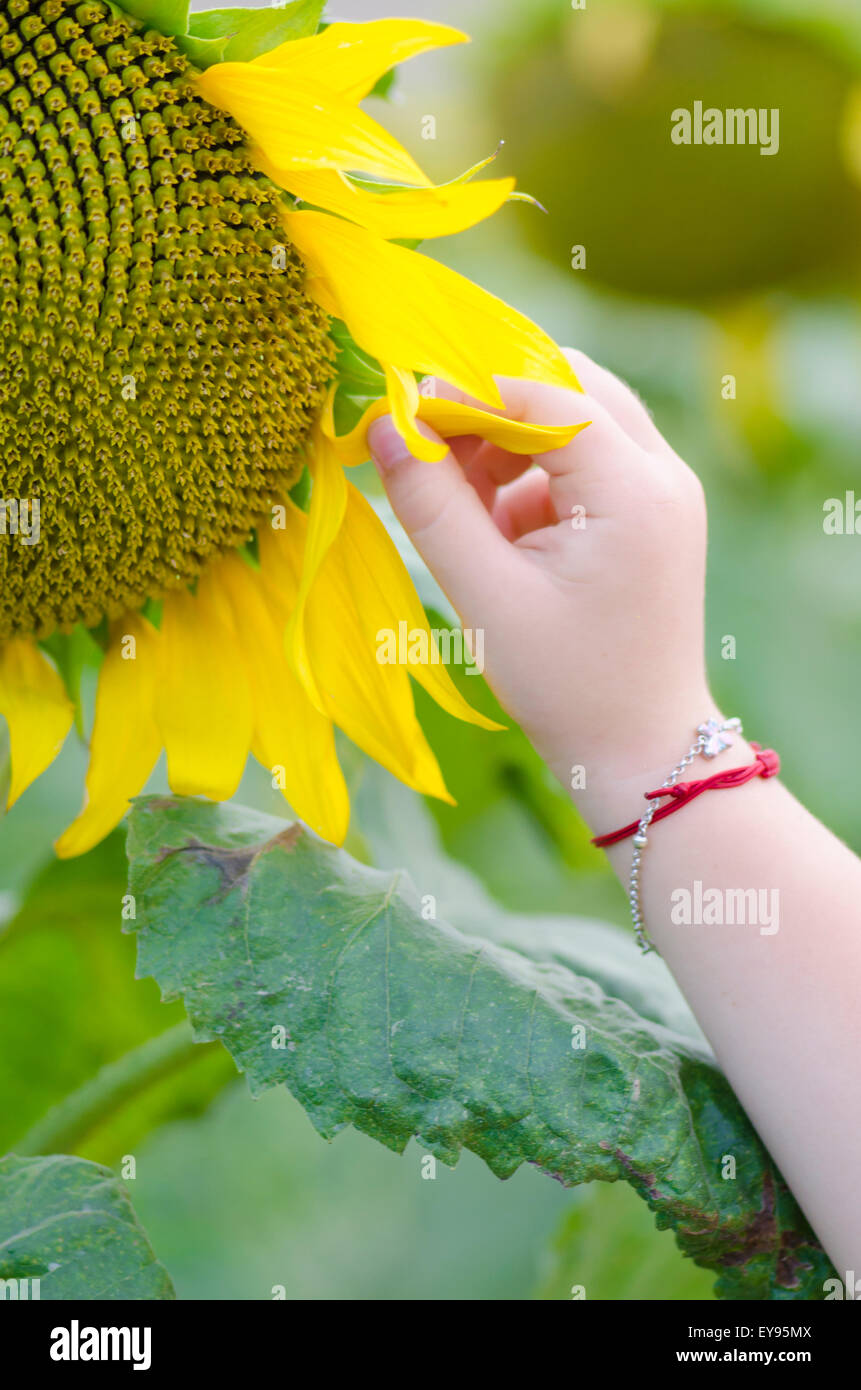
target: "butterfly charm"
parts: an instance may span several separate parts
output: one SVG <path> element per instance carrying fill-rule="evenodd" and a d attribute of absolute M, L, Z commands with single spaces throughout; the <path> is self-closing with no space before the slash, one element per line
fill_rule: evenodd
<path fill-rule="evenodd" d="M 708 758 L 713 758 L 732 746 L 732 740 L 724 737 L 725 731 L 731 728 L 741 732 L 741 725 L 739 719 L 732 719 L 723 724 L 719 724 L 716 720 L 711 719 L 697 727 L 703 741 L 702 754 Z"/>

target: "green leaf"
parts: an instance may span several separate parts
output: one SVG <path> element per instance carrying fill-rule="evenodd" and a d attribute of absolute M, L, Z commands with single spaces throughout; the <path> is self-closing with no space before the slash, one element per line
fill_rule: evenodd
<path fill-rule="evenodd" d="M 467 1146 L 504 1179 L 528 1161 L 568 1186 L 591 1180 L 626 1181 L 650 1205 L 660 1228 L 673 1228 L 683 1251 L 719 1275 L 719 1293 L 742 1299 L 819 1298 L 831 1267 L 733 1094 L 707 1052 L 690 1039 L 645 1019 L 589 979 L 553 962 L 537 964 L 521 954 L 435 921 L 406 876 L 369 869 L 295 825 L 240 808 L 189 799 L 146 797 L 134 805 L 129 831 L 130 887 L 137 899 L 138 973 L 156 977 L 166 998 L 182 996 L 198 1039 L 220 1038 L 247 1076 L 253 1093 L 284 1082 L 326 1138 L 350 1124 L 400 1153 L 414 1134 L 438 1158 L 452 1165 Z M 722 1180 L 722 1164 L 729 1153 L 736 1163 L 735 1179 Z"/>
<path fill-rule="evenodd" d="M 538 963 L 555 963 L 596 980 L 604 992 L 629 1004 L 641 1016 L 705 1045 L 705 1040 L 669 970 L 656 952 L 643 957 L 631 931 L 583 916 L 533 912 L 526 914 L 504 910 L 474 873 L 446 855 L 430 805 L 372 763 L 365 770 L 352 804 L 375 867 L 386 869 L 404 868 L 423 891 L 432 889 L 437 902 L 437 915 L 459 929 L 481 935 Z M 584 874 L 569 884 L 569 894 L 583 890 Z"/>
<path fill-rule="evenodd" d="M 291 4 L 259 10 L 240 8 L 207 11 L 191 15 L 187 33 L 180 43 L 194 63 L 204 67 L 219 61 L 249 62 L 283 43 L 314 35 L 317 29 L 326 0 L 294 0 Z"/>
<path fill-rule="evenodd" d="M 38 1295 L 42 1300 L 168 1300 L 175 1297 L 168 1273 L 158 1262 L 147 1237 L 138 1222 L 126 1189 L 109 1170 L 81 1159 L 64 1156 L 25 1159 L 10 1155 L 0 1160 L 0 1280 L 40 1280 Z"/>

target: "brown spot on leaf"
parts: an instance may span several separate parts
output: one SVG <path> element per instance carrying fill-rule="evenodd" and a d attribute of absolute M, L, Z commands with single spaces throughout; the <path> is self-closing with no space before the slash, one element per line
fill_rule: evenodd
<path fill-rule="evenodd" d="M 776 1212 L 776 1199 L 774 1178 L 770 1170 L 766 1168 L 763 1179 L 763 1200 L 759 1211 L 740 1236 L 740 1244 L 722 1257 L 721 1263 L 728 1268 L 743 1265 L 756 1256 L 762 1254 L 776 1257 L 777 1282 L 786 1289 L 800 1286 L 800 1273 L 806 1262 L 793 1252 L 810 1243 L 807 1237 L 798 1230 L 780 1229 Z"/>
<path fill-rule="evenodd" d="M 218 846 L 207 845 L 194 839 L 183 845 L 161 851 L 155 861 L 162 862 L 178 854 L 190 855 L 195 862 L 208 867 L 214 867 L 222 879 L 222 894 L 230 891 L 233 886 L 246 878 L 254 862 L 275 846 L 291 851 L 304 830 L 301 822 L 293 822 L 271 839 L 258 845 L 238 847 L 234 849 Z"/>
<path fill-rule="evenodd" d="M 652 1200 L 662 1200 L 661 1194 L 656 1185 L 657 1180 L 654 1174 L 647 1174 L 638 1170 L 629 1156 L 625 1154 L 622 1150 L 617 1148 L 614 1152 L 614 1156 L 624 1168 L 630 1182 L 637 1189 L 642 1189 Z"/>
<path fill-rule="evenodd" d="M 270 841 L 263 848 L 268 849 L 276 845 L 289 851 L 293 849 L 303 830 L 302 823 L 297 821 L 292 823 Z"/>
<path fill-rule="evenodd" d="M 154 796 L 146 799 L 146 803 L 142 809 L 144 814 L 148 814 L 153 811 L 161 811 L 173 809 L 179 804 L 177 798 L 170 796 Z"/>

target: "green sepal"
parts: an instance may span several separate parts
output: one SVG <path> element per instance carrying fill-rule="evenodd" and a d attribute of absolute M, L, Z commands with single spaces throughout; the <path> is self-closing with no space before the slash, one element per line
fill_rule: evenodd
<path fill-rule="evenodd" d="M 377 97 L 385 100 L 389 99 L 395 86 L 397 79 L 397 70 L 393 67 L 379 79 L 368 95 L 372 97 Z"/>
<path fill-rule="evenodd" d="M 110 4 L 114 11 L 136 20 L 170 37 L 179 37 L 185 34 L 189 25 L 189 0 L 122 0 L 121 4 Z"/>
<path fill-rule="evenodd" d="M 295 0 L 282 8 L 255 10 L 240 8 L 207 11 L 190 15 L 187 31 L 179 37 L 180 45 L 196 66 L 204 68 L 221 61 L 251 61 L 283 43 L 311 36 L 317 31 L 325 0 Z"/>
<path fill-rule="evenodd" d="M 337 376 L 337 387 L 334 404 L 334 422 L 337 435 L 348 433 L 359 421 L 367 408 L 377 400 L 386 395 L 385 375 L 379 363 L 357 345 L 343 321 L 332 321 L 330 335 L 337 348 L 336 368 Z"/>
<path fill-rule="evenodd" d="M 141 611 L 144 617 L 148 619 L 156 629 L 160 628 L 162 619 L 163 599 L 158 599 L 148 598 L 145 603 Z"/>
<path fill-rule="evenodd" d="M 311 474 L 309 468 L 306 466 L 299 478 L 289 492 L 290 500 L 303 511 L 307 511 L 310 503 L 311 487 Z"/>
<path fill-rule="evenodd" d="M 84 731 L 82 693 L 82 681 L 84 670 L 89 667 L 95 669 L 100 665 L 104 644 L 100 639 L 100 629 L 88 629 L 79 624 L 69 634 L 55 633 L 39 644 L 54 661 L 75 712 L 75 728 L 83 739 Z"/>

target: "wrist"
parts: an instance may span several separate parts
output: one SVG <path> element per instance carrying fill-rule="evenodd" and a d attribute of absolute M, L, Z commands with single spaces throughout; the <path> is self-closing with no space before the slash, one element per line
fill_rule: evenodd
<path fill-rule="evenodd" d="M 572 759 L 567 784 L 579 810 L 596 834 L 604 833 L 637 817 L 646 809 L 646 792 L 659 788 L 695 741 L 699 725 L 712 718 L 723 724 L 727 718 L 704 686 L 701 692 L 664 703 L 660 710 L 652 710 L 615 736 L 608 730 L 607 736 L 590 742 L 579 759 Z M 721 737 L 729 744 L 714 763 L 698 756 L 684 774 L 682 780 L 696 780 L 718 769 L 725 770 L 751 763 L 755 754 L 741 732 L 730 731 Z"/>

